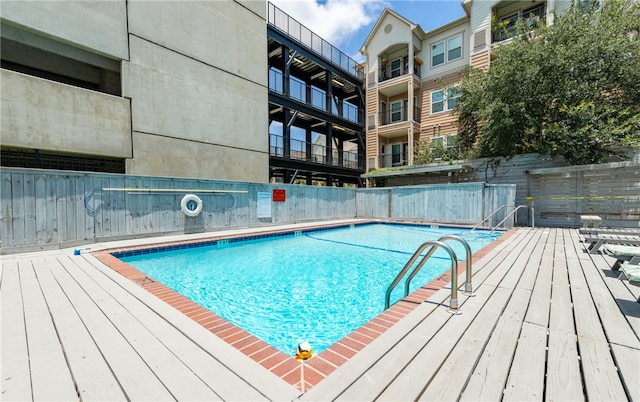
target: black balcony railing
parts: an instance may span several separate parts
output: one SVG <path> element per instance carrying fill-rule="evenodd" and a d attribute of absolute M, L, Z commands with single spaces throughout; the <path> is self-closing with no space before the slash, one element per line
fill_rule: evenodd
<path fill-rule="evenodd" d="M 289 159 L 302 160 L 315 163 L 329 165 L 326 151 L 326 146 L 322 144 L 311 143 L 304 141 L 293 139 L 289 139 L 290 151 Z M 331 165 L 344 167 L 352 169 L 358 169 L 360 160 L 362 156 L 357 153 L 352 151 L 342 151 L 342 159 L 340 159 L 340 154 L 337 149 L 333 149 L 332 156 L 333 156 Z M 270 155 L 273 156 L 285 158 L 284 145 L 284 138 L 280 135 L 274 134 L 270 134 Z M 309 153 L 306 152 L 309 147 Z"/>
<path fill-rule="evenodd" d="M 295 77 L 291 77 L 289 86 L 290 98 L 303 103 L 307 105 L 343 118 L 357 124 L 360 120 L 357 106 L 348 102 L 342 101 L 342 109 L 340 114 L 340 107 L 337 101 L 333 100 L 331 107 L 327 109 L 326 92 L 314 86 L 308 85 Z M 283 95 L 283 73 L 271 67 L 269 70 L 269 90 Z"/>
<path fill-rule="evenodd" d="M 382 82 L 398 77 L 403 76 L 408 74 L 408 65 L 400 69 L 392 69 L 388 66 L 385 67 L 379 69 L 378 82 Z M 421 77 L 420 66 L 416 64 L 414 67 L 414 73 L 417 77 Z"/>
<path fill-rule="evenodd" d="M 538 24 L 538 22 L 545 19 L 545 3 L 520 12 L 516 12 L 511 15 L 506 15 L 500 18 L 500 23 L 494 24 L 492 38 L 492 42 L 500 42 L 513 37 L 517 31 L 517 23 L 519 20 L 523 20 L 530 26 L 534 26 Z"/>
<path fill-rule="evenodd" d="M 385 125 L 408 121 L 408 108 L 403 106 L 395 109 L 393 107 L 389 110 L 380 113 L 380 126 Z M 414 105 L 413 121 L 417 122 L 421 122 L 421 109 Z"/>
<path fill-rule="evenodd" d="M 384 168 L 391 167 L 404 166 L 408 166 L 408 152 L 404 152 L 394 153 L 383 153 L 379 155 L 379 167 Z"/>
<path fill-rule="evenodd" d="M 364 72 L 357 62 L 294 19 L 271 3 L 268 3 L 268 24 L 282 31 L 290 37 L 308 48 L 326 60 L 330 62 L 349 74 L 361 80 L 364 80 Z"/>

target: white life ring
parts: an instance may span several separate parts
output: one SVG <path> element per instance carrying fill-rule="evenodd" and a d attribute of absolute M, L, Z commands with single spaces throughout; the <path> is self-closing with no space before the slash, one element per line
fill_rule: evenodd
<path fill-rule="evenodd" d="M 198 216 L 202 210 L 203 206 L 202 205 L 202 201 L 197 195 L 193 194 L 186 194 L 182 199 L 180 204 L 181 210 L 186 216 L 193 217 Z M 195 208 L 191 209 L 193 207 L 193 203 L 195 203 Z"/>

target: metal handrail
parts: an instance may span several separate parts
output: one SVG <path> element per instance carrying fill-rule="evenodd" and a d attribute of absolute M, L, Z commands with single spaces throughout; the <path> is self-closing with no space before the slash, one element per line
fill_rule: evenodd
<path fill-rule="evenodd" d="M 473 292 L 472 279 L 472 253 L 471 248 L 467 241 L 458 236 L 452 235 L 446 235 L 439 238 L 438 241 L 450 240 L 454 240 L 462 243 L 465 249 L 466 255 L 465 263 L 466 265 L 465 289 L 463 294 L 469 297 L 476 296 Z"/>
<path fill-rule="evenodd" d="M 473 226 L 471 230 L 473 231 L 485 222 L 492 217 L 502 209 L 506 207 L 509 207 L 505 204 L 499 207 L 485 218 L 480 222 L 474 226 Z M 513 207 L 515 206 L 510 206 Z"/>
<path fill-rule="evenodd" d="M 385 297 L 385 309 L 389 308 L 391 293 L 400 281 L 426 248 L 431 247 L 428 253 L 421 260 L 412 273 L 419 271 L 427 260 L 435 251 L 437 247 L 442 247 L 448 252 L 451 258 L 451 280 L 452 284 L 449 311 L 454 314 L 460 314 L 458 307 L 457 290 L 457 268 L 458 264 L 456 255 L 450 246 L 440 241 L 427 241 L 420 246 L 405 265 L 388 288 Z"/>
<path fill-rule="evenodd" d="M 531 228 L 535 227 L 534 221 L 535 219 L 534 212 L 534 208 L 531 206 L 525 205 L 522 205 L 518 206 L 512 211 L 501 221 L 495 226 L 491 229 L 491 233 L 495 232 L 496 229 L 510 217 L 515 213 L 521 208 L 529 208 L 531 212 Z M 517 214 L 516 216 L 516 222 L 517 220 Z"/>

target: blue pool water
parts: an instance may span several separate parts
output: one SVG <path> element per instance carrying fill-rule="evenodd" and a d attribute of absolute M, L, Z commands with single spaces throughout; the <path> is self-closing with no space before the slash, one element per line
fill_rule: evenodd
<path fill-rule="evenodd" d="M 436 239 L 447 234 L 457 235 L 467 240 L 474 253 L 501 235 L 454 228 L 385 224 L 366 224 L 336 229 L 294 233 L 284 236 L 229 242 L 223 241 L 213 245 L 124 257 L 120 259 L 287 354 L 293 355 L 298 344 L 306 340 L 312 345 L 314 353 L 320 352 L 364 324 L 383 311 L 386 289 L 422 242 Z M 438 250 L 411 283 L 413 291 L 450 269 L 450 259 L 444 250 Z M 461 261 L 465 259 L 465 248 L 457 241 L 447 241 Z M 392 303 L 400 299 L 405 288 L 402 281 L 392 294 Z"/>

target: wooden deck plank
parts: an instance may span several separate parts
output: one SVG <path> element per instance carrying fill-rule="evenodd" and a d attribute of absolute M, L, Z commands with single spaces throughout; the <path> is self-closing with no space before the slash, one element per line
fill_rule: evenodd
<path fill-rule="evenodd" d="M 422 399 L 453 400 L 459 397 L 463 389 L 468 389 L 467 381 L 476 381 L 467 392 L 466 396 L 474 395 L 473 399 L 477 400 L 482 389 L 486 392 L 482 398 L 494 400 L 502 395 L 511 361 L 531 292 L 521 288 L 531 288 L 530 281 L 535 280 L 540 258 L 544 250 L 545 242 L 540 242 L 542 231 L 536 231 L 530 239 L 503 279 L 497 284 L 502 288 L 513 289 L 518 288 L 509 298 L 508 304 L 503 311 L 492 303 L 491 309 L 496 316 L 497 322 L 488 317 L 484 319 L 477 319 L 460 341 L 461 345 L 456 348 L 423 394 Z M 490 371 L 486 365 L 494 353 L 494 345 L 503 347 L 500 354 L 502 365 L 494 365 Z M 486 335 L 480 349 L 471 349 L 467 344 L 480 346 L 480 342 L 474 342 L 479 334 L 483 333 L 482 328 L 487 328 L 488 323 L 496 326 Z M 478 367 L 474 367 L 470 360 L 472 356 L 478 356 Z M 488 383 L 482 374 L 490 372 L 491 377 Z M 505 338 L 500 338 L 506 324 Z M 465 348 L 463 355 L 460 351 L 461 346 Z M 488 398 L 488 394 L 493 394 L 493 398 Z M 482 385 L 478 380 L 483 377 Z M 504 366 L 504 371 L 498 368 Z"/>
<path fill-rule="evenodd" d="M 442 369 L 442 364 L 452 351 L 476 317 L 483 308 L 489 298 L 494 306 L 499 310 L 501 303 L 505 304 L 510 294 L 509 290 L 502 288 L 493 288 L 489 285 L 483 285 L 478 291 L 478 296 L 465 303 L 465 314 L 455 316 L 445 324 L 429 342 L 429 343 L 420 350 L 416 349 L 417 354 L 411 361 L 387 387 L 383 390 L 378 399 L 383 401 L 414 400 L 420 396 L 425 386 L 429 384 L 436 372 Z M 481 315 L 492 314 L 489 312 Z M 418 347 L 419 344 L 412 344 Z"/>
<path fill-rule="evenodd" d="M 623 314 L 620 313 L 620 308 L 616 302 L 611 296 L 610 292 L 597 270 L 598 270 L 589 254 L 585 253 L 579 248 L 578 237 L 577 232 L 572 232 L 573 245 L 581 267 L 586 282 L 602 326 L 609 342 L 615 343 L 633 348 L 640 349 L 640 341 Z M 572 287 L 576 281 L 572 279 Z"/>
<path fill-rule="evenodd" d="M 553 273 L 553 261 L 556 229 L 545 229 L 549 237 L 545 246 L 545 251 L 542 256 L 540 261 L 540 265 L 534 286 L 532 290 L 532 294 L 525 318 L 527 322 L 539 325 L 546 328 L 549 322 L 551 293 L 551 288 Z"/>
<path fill-rule="evenodd" d="M 113 401 L 126 400 L 126 397 L 99 349 L 93 340 L 91 335 L 51 273 L 50 269 L 57 265 L 54 269 L 62 269 L 56 261 L 49 259 L 47 260 L 34 260 L 34 266 L 38 275 L 38 279 L 60 337 L 60 341 L 67 357 L 69 368 L 75 380 L 77 390 L 82 400 L 108 400 Z"/>
<path fill-rule="evenodd" d="M 135 350 L 135 351 L 151 369 L 156 377 L 161 381 L 174 398 L 181 400 L 216 400 L 221 398 L 163 343 L 161 339 L 165 334 L 161 332 L 156 334 L 142 324 L 125 306 L 117 297 L 109 293 L 77 267 L 73 262 L 67 260 L 64 267 L 67 271 L 89 296 L 94 303 L 99 302 L 102 313 Z"/>
<path fill-rule="evenodd" d="M 506 386 L 503 400 L 510 401 L 538 401 L 543 399 L 543 394 L 545 378 L 545 368 L 547 336 L 547 328 L 539 325 L 530 323 L 525 321 L 523 325 Z"/>
<path fill-rule="evenodd" d="M 172 400 L 176 399 L 156 376 L 148 365 L 139 355 L 136 350 L 119 331 L 102 311 L 102 300 L 95 302 L 65 269 L 54 269 L 52 273 L 81 318 L 85 326 L 91 333 L 97 346 L 98 346 L 126 395 L 131 400 Z M 135 334 L 133 339 L 138 338 Z"/>
<path fill-rule="evenodd" d="M 22 290 L 30 368 L 34 400 L 58 400 L 62 401 L 79 400 L 78 395 L 74 387 L 74 382 L 67 365 L 66 358 L 63 351 L 47 305 L 38 283 L 31 261 L 20 264 L 20 283 Z"/>
<path fill-rule="evenodd" d="M 377 398 L 390 382 L 395 381 L 395 377 L 411 360 L 414 356 L 437 332 L 453 316 L 446 311 L 445 306 L 440 306 L 429 316 L 429 320 L 425 320 L 390 350 L 383 355 L 373 366 L 368 368 L 365 373 L 349 386 L 336 400 L 348 401 L 353 400 L 372 400 Z M 467 308 L 467 302 L 463 305 Z"/>
<path fill-rule="evenodd" d="M 584 396 L 581 379 L 577 340 L 575 335 L 571 333 L 559 330 L 554 330 L 550 329 L 548 337 L 547 376 L 546 380 L 545 399 L 553 401 L 567 401 L 582 400 Z"/>
<path fill-rule="evenodd" d="M 208 354 L 204 353 L 201 348 L 152 311 L 120 286 L 89 267 L 84 259 L 71 259 L 67 265 L 77 264 L 79 270 L 98 283 L 102 290 L 110 295 L 133 316 L 137 317 L 140 322 L 150 333 L 154 334 L 163 345 L 192 371 L 200 379 L 215 391 L 216 395 L 225 400 L 233 399 L 252 400 L 260 400 L 266 398 L 234 373 L 229 370 Z M 80 276 L 77 272 L 74 277 Z"/>
<path fill-rule="evenodd" d="M 618 279 L 617 274 L 610 269 L 611 265 L 611 260 L 604 256 L 598 255 L 592 255 L 593 261 L 596 265 L 598 273 L 601 277 L 611 294 L 636 336 L 640 333 L 640 304 L 636 301 L 635 296 L 626 285 L 622 280 Z"/>
<path fill-rule="evenodd" d="M 612 351 L 617 365 L 619 369 L 619 373 L 624 382 L 625 387 L 626 387 L 629 400 L 636 401 L 640 401 L 640 350 L 619 345 L 611 344 Z"/>
<path fill-rule="evenodd" d="M 586 393 L 589 400 L 612 401 L 626 401 L 627 397 L 611 355 L 608 345 L 588 337 L 584 337 L 580 336 L 579 339 L 584 379 L 586 386 Z"/>
<path fill-rule="evenodd" d="M 583 396 L 575 326 L 572 296 L 570 287 L 567 257 L 562 230 L 558 230 L 554 249 L 554 265 L 553 270 L 551 308 L 548 334 L 547 383 L 545 395 L 549 400 L 572 400 L 581 399 Z"/>
<path fill-rule="evenodd" d="M 459 400 L 466 401 L 493 401 L 498 400 L 502 397 L 520 333 L 531 291 L 523 289 L 516 289 L 499 321 L 473 370 L 466 385 L 463 390 Z"/>
<path fill-rule="evenodd" d="M 261 366 L 227 343 L 213 334 L 191 319 L 139 286 L 124 278 L 113 270 L 105 265 L 90 254 L 86 254 L 77 262 L 85 271 L 88 267 L 89 271 L 94 269 L 105 277 L 117 284 L 141 302 L 156 314 L 179 330 L 207 353 L 211 355 L 227 369 L 243 379 L 250 387 L 254 388 L 271 400 L 292 400 L 300 396 L 300 391 Z"/>
<path fill-rule="evenodd" d="M 29 370 L 29 358 L 21 289 L 19 281 L 18 265 L 17 261 L 6 261 L 2 260 L 2 281 L 0 287 L 0 351 L 0 375 L 1 381 L 0 394 L 3 400 L 25 401 L 32 400 L 31 381 Z"/>
<path fill-rule="evenodd" d="M 539 271 L 540 262 L 547 248 L 547 241 L 549 237 L 549 230 L 538 231 L 538 236 L 531 240 L 537 242 L 526 265 L 525 269 L 507 306 L 489 340 L 461 396 L 462 401 L 490 401 L 499 400 L 503 394 L 520 333 L 533 291 Z"/>
<path fill-rule="evenodd" d="M 554 260 L 552 282 L 551 305 L 549 324 L 549 329 L 562 331 L 574 334 L 575 332 L 569 281 L 567 269 L 563 241 L 560 231 L 556 237 L 556 242 L 554 250 Z"/>
<path fill-rule="evenodd" d="M 500 397 L 503 391 L 515 346 L 531 291 L 518 289 L 510 295 L 504 312 L 499 309 L 492 300 L 490 307 L 485 306 L 475 319 L 471 326 L 466 330 L 452 352 L 423 393 L 419 400 L 455 400 L 459 398 L 470 377 L 478 379 L 484 377 L 481 389 Z M 486 366 L 479 369 L 474 362 L 486 356 L 483 365 L 490 359 L 495 352 L 501 363 L 492 362 L 495 366 L 489 371 Z M 470 390 L 467 395 L 474 393 L 473 400 L 480 400 L 478 393 Z M 496 353 L 494 347 L 506 347 Z M 500 343 L 506 337 L 508 341 Z M 505 370 L 499 369 L 505 366 Z"/>

